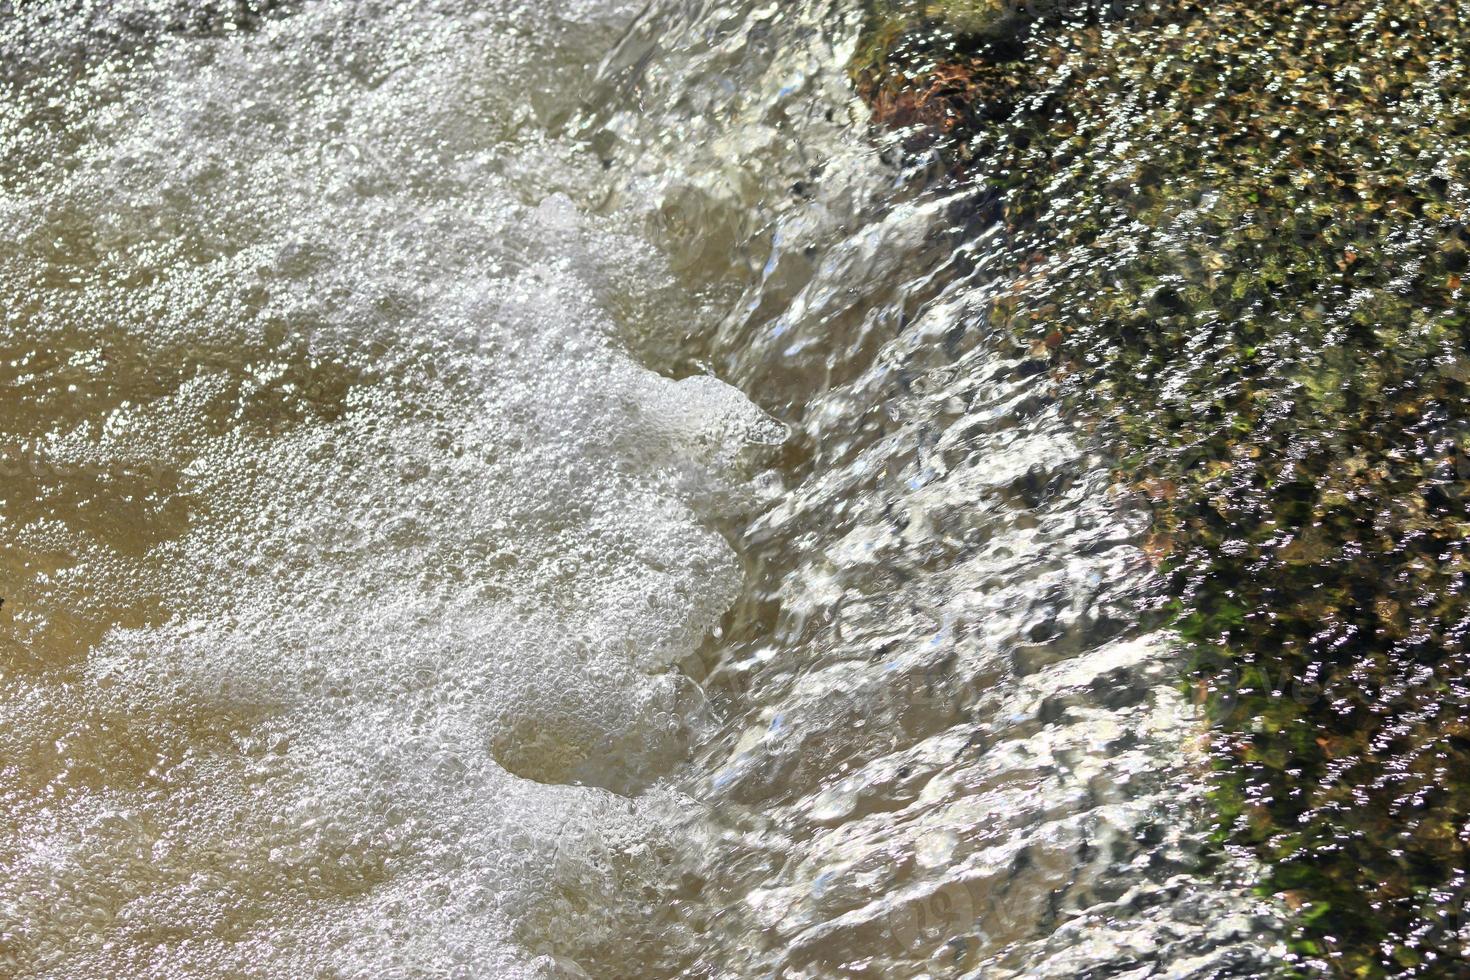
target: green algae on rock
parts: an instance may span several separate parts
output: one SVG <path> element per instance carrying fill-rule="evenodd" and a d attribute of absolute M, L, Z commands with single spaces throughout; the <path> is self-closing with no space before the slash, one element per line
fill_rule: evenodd
<path fill-rule="evenodd" d="M 1271 890 L 1298 912 L 1301 965 L 1348 976 L 1443 975 L 1465 961 L 1459 933 L 1470 848 L 1470 549 L 1470 446 L 1470 316 L 1464 284 L 1470 252 L 1470 104 L 1465 52 L 1470 6 L 1462 2 L 1177 2 L 1023 10 L 984 3 L 878 4 L 850 71 L 878 126 L 905 130 L 905 147 L 939 156 L 951 181 L 973 182 L 997 193 L 1007 272 L 992 285 L 991 319 L 1050 358 L 1060 387 L 1119 455 L 1119 479 L 1135 487 L 1155 514 L 1148 549 L 1170 581 L 1169 611 L 1197 656 L 1191 676 L 1215 723 L 1222 839 L 1251 844 L 1268 864 Z"/>

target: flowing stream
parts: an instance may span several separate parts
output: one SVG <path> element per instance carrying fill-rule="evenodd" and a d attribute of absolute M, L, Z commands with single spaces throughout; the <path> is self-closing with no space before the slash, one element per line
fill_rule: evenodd
<path fill-rule="evenodd" d="M 991 235 L 983 188 L 931 190 L 917 165 L 872 128 L 844 73 L 863 24 L 857 0 L 783 2 L 440 0 L 201 5 L 178 0 L 0 3 L 0 973 L 20 977 L 1256 976 L 1280 958 L 1281 910 L 1254 897 L 1251 860 L 1212 842 L 1202 721 L 1183 691 L 1177 642 L 1145 625 L 1159 586 L 1140 546 L 1146 523 L 1111 486 L 1110 463 L 1058 405 L 1035 358 L 986 329 Z"/>

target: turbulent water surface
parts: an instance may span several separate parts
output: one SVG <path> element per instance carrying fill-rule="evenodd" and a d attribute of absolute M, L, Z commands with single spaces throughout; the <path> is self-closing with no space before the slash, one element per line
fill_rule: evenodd
<path fill-rule="evenodd" d="M 95 0 L 0 6 L 0 936 L 0 971 L 17 977 L 1258 975 L 1281 955 L 1279 909 L 1253 898 L 1250 860 L 1208 843 L 1201 720 L 1181 690 L 1176 640 L 1136 626 L 1159 588 L 1140 546 L 1146 523 L 1111 487 L 1109 463 L 1057 408 L 1039 363 L 986 331 L 987 241 L 980 190 L 924 191 L 869 121 L 844 72 L 862 31 L 861 3 L 424 1 L 251 5 Z"/>

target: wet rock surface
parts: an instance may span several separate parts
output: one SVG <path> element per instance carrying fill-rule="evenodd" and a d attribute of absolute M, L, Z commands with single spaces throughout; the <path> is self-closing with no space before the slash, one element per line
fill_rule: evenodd
<path fill-rule="evenodd" d="M 1465 5 L 1421 3 L 1078 5 L 1032 23 L 1016 45 L 997 46 L 937 11 L 876 27 L 852 68 L 878 125 L 906 127 L 906 150 L 928 153 L 940 180 L 987 187 L 996 197 L 997 270 L 990 320 L 1048 359 L 1070 413 L 1118 452 L 1117 479 L 1147 501 L 1154 519 L 1144 547 L 1169 581 L 1170 616 L 1194 649 L 1197 694 L 1222 728 L 1212 749 L 1221 777 L 1214 799 L 1225 838 L 1250 844 L 1271 868 L 1267 886 L 1295 909 L 1303 967 L 1353 975 L 1458 971 L 1470 783 L 1466 782 L 1465 540 L 1466 314 L 1470 133 L 1463 57 Z"/>

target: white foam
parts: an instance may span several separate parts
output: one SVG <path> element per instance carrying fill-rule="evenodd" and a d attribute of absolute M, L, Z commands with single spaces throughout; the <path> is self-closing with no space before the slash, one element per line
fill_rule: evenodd
<path fill-rule="evenodd" d="M 5 146 L 76 143 L 50 170 L 6 175 L 18 192 L 0 201 L 1 274 L 22 321 L 4 327 L 7 344 L 97 351 L 103 368 L 76 390 L 42 378 L 25 424 L 43 435 L 26 444 L 51 473 L 53 497 L 24 502 L 9 528 L 31 574 L 10 606 L 37 650 L 55 644 L 56 616 L 101 635 L 82 660 L 52 650 L 53 670 L 8 674 L 0 696 L 0 753 L 15 788 L 0 803 L 0 961 L 35 975 L 511 975 L 578 971 L 667 889 L 666 794 L 647 787 L 681 755 L 700 699 L 669 665 L 690 652 L 733 600 L 741 577 L 731 549 L 708 522 L 749 500 L 742 451 L 780 434 L 741 394 L 709 377 L 673 382 L 638 366 L 619 348 L 608 302 L 633 276 L 658 289 L 656 257 L 556 191 L 587 164 L 541 138 L 527 87 L 579 73 L 588 58 L 531 37 L 598 37 L 623 14 L 591 3 L 558 12 L 442 1 L 385 5 L 312 4 L 243 38 L 158 40 L 135 68 L 103 64 L 113 91 L 52 132 L 5 129 Z M 89 492 L 104 503 L 100 517 L 83 515 Z"/>

